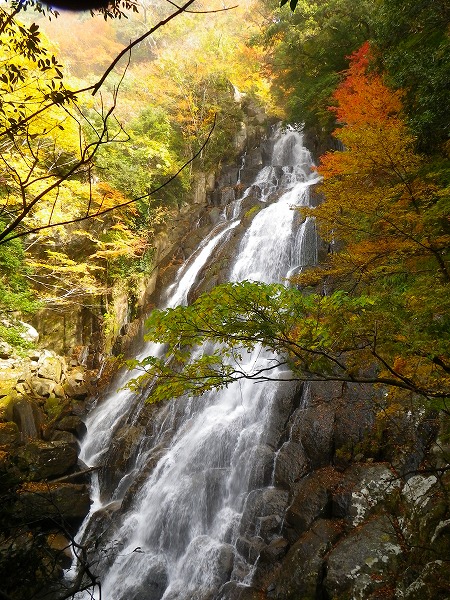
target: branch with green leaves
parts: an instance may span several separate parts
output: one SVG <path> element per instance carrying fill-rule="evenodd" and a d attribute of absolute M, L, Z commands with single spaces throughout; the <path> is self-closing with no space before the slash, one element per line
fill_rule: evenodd
<path fill-rule="evenodd" d="M 196 395 L 212 390 L 227 387 L 230 383 L 244 379 L 260 382 L 275 380 L 324 381 L 340 381 L 378 384 L 429 398 L 448 398 L 450 394 L 450 381 L 438 362 L 447 365 L 447 359 L 441 356 L 437 362 L 431 353 L 425 358 L 403 342 L 395 318 L 387 319 L 383 302 L 369 296 L 352 297 L 341 290 L 328 296 L 305 294 L 293 287 L 244 281 L 222 285 L 199 297 L 192 305 L 154 311 L 146 323 L 148 331 L 145 339 L 165 345 L 164 356 L 129 361 L 129 367 L 141 369 L 143 373 L 131 382 L 130 387 L 136 389 L 153 379 L 149 401 L 158 401 L 181 396 L 186 393 Z M 415 371 L 412 375 L 401 366 L 415 360 Z M 259 354 L 262 359 L 256 361 L 251 353 Z M 404 354 L 404 363 L 397 358 Z M 271 354 L 266 359 L 265 350 Z"/>

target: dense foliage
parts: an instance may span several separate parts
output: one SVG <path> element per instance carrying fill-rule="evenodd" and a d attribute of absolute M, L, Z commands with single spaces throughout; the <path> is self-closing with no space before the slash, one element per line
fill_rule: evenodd
<path fill-rule="evenodd" d="M 330 250 L 338 244 L 342 250 L 330 254 L 324 263 L 294 279 L 299 289 L 252 283 L 230 284 L 199 298 L 192 307 L 172 309 L 152 315 L 148 323 L 150 339 L 168 344 L 165 360 L 148 359 L 141 365 L 151 376 L 158 375 L 159 381 L 151 396 L 156 399 L 172 397 L 184 392 L 199 393 L 244 377 L 260 381 L 277 377 L 274 367 L 286 364 L 295 380 L 328 379 L 380 383 L 389 389 L 388 401 L 395 403 L 420 397 L 445 410 L 450 392 L 449 286 L 450 235 L 448 219 L 450 194 L 446 145 L 436 146 L 441 135 L 440 124 L 433 144 L 434 154 L 432 158 L 419 154 L 415 130 L 410 128 L 415 110 L 409 110 L 410 93 L 388 87 L 383 72 L 377 69 L 381 49 L 366 42 L 352 54 L 345 73 L 333 73 L 336 82 L 330 100 L 329 119 L 339 126 L 333 134 L 342 144 L 342 150 L 325 154 L 318 169 L 323 178 L 321 189 L 324 199 L 320 207 L 302 212 L 317 219 L 322 238 L 330 243 Z M 279 353 L 264 369 L 254 373 L 246 367 L 248 351 L 254 350 L 257 344 Z M 191 360 L 188 353 L 202 342 L 218 343 L 211 355 L 209 344 Z M 304 295 L 305 288 L 322 289 L 324 279 L 332 292 L 325 296 L 315 293 Z M 437 116 L 445 109 L 441 104 L 434 112 Z M 307 9 L 299 2 L 297 10 Z M 294 60 L 292 69 L 300 68 Z"/>
<path fill-rule="evenodd" d="M 276 9 L 273 2 L 269 2 L 270 11 L 274 13 L 271 25 L 264 30 L 260 37 L 267 50 L 266 61 L 267 67 L 273 75 L 278 99 L 286 111 L 286 119 L 290 122 L 305 123 L 307 127 L 315 127 L 319 131 L 330 132 L 334 127 L 334 119 L 328 108 L 333 101 L 332 94 L 341 77 L 341 73 L 348 65 L 347 57 L 371 36 L 371 17 L 374 3 L 370 0 L 363 0 L 359 3 L 352 0 L 328 0 L 324 2 L 313 2 L 301 0 L 296 3 L 295 13 L 287 7 Z"/>
<path fill-rule="evenodd" d="M 1 212 L 0 245 L 6 256 L 16 253 L 18 246 L 25 250 L 20 254 L 21 290 L 0 265 L 5 299 L 2 314 L 8 312 L 19 318 L 34 304 L 23 301 L 35 297 L 50 305 L 90 302 L 92 295 L 107 294 L 116 281 L 135 286 L 135 279 L 152 271 L 155 237 L 165 222 L 187 202 L 194 172 L 215 169 L 218 162 L 229 159 L 234 151 L 232 140 L 242 117 L 231 81 L 242 88 L 258 87 L 259 78 L 250 76 L 258 70 L 257 49 L 249 50 L 245 46 L 246 29 L 236 32 L 230 15 L 184 15 L 184 23 L 163 31 L 161 26 L 181 11 L 166 3 L 137 5 L 132 1 L 116 2 L 96 15 L 61 14 L 32 0 L 0 8 L 0 23 L 2 70 L 0 78 Z M 134 49 L 137 33 L 142 39 L 138 48 Z M 127 47 L 126 59 L 116 62 Z M 217 29 L 216 20 L 221 18 L 222 30 Z"/>
<path fill-rule="evenodd" d="M 368 364 L 378 364 L 377 380 L 392 379 L 391 386 L 430 397 L 448 394 L 448 10 L 445 3 L 327 0 L 326 2 L 293 2 L 294 12 L 266 1 L 266 28 L 254 24 L 249 10 L 241 16 L 251 22 L 245 34 L 236 35 L 235 16 L 225 11 L 218 30 L 213 15 L 185 14 L 171 32 L 155 31 L 145 36 L 127 66 L 116 58 L 131 27 L 118 28 L 113 21 L 69 16 L 72 37 L 62 35 L 61 19 L 48 23 L 48 35 L 60 39 L 61 52 L 70 68 L 65 70 L 36 23 L 19 23 L 20 5 L 14 6 L 12 14 L 2 8 L 2 233 L 6 253 L 3 267 L 4 309 L 20 314 L 32 306 L 29 280 L 40 295 L 52 301 L 79 298 L 106 289 L 117 279 L 151 270 L 155 231 L 184 203 L 194 169 L 209 170 L 232 155 L 232 135 L 239 128 L 240 108 L 234 101 L 235 85 L 271 104 L 266 79 L 272 78 L 275 96 L 289 120 L 302 121 L 324 140 L 332 131 L 344 150 L 323 155 L 319 169 L 325 202 L 309 213 L 317 219 L 323 239 L 342 245 L 321 267 L 303 275 L 295 282 L 302 286 L 318 286 L 325 276 L 336 293 L 325 300 L 312 294 L 307 301 L 294 288 L 289 291 L 243 283 L 249 298 L 261 294 L 267 310 L 285 314 L 291 304 L 293 318 L 280 340 L 275 329 L 254 337 L 273 350 L 283 350 L 296 377 L 366 379 Z M 177 309 L 149 322 L 154 337 L 169 342 L 169 355 L 177 355 L 177 368 L 150 360 L 144 367 L 173 381 L 155 391 L 157 397 L 223 385 L 235 376 L 226 361 L 229 351 L 225 345 L 212 357 L 189 363 L 188 354 L 175 351 L 184 340 Z M 240 315 L 234 325 L 226 319 L 220 329 L 223 343 L 227 338 L 227 327 L 241 326 L 236 343 L 245 341 L 246 328 L 256 325 L 238 292 L 241 288 L 222 289 L 224 299 L 216 309 Z M 100 64 L 109 76 L 103 79 L 98 64 L 80 78 L 83 57 L 78 41 L 83 34 L 93 37 Z M 167 18 L 167 7 L 143 5 L 135 23 L 139 32 L 149 30 L 149 24 Z M 194 334 L 188 345 L 214 338 L 214 320 L 222 317 L 210 310 L 210 297 L 199 299 L 195 311 L 211 320 L 213 330 Z M 320 342 L 294 324 L 301 314 L 327 315 L 315 320 Z M 337 325 L 350 305 L 355 316 L 348 318 L 354 343 L 337 335 Z M 7 257 L 23 266 L 20 278 L 7 278 Z M 265 78 L 259 74 L 260 44 L 266 45 Z M 189 162 L 216 122 L 209 146 Z M 73 90 L 97 91 L 102 85 L 100 103 Z M 305 354 L 295 358 L 288 343 L 299 344 Z M 310 363 L 319 347 L 326 363 Z M 68 230 L 64 223 L 94 221 Z M 14 239 L 26 237 L 28 252 Z M 359 317 L 361 309 L 371 315 L 363 323 Z M 170 187 L 163 183 L 181 170 Z M 228 331 L 229 344 L 235 344 L 234 331 Z M 186 369 L 179 385 L 180 364 Z M 244 40 L 253 34 L 252 48 Z M 42 11 L 39 4 L 24 5 Z M 340 352 L 347 356 L 338 366 Z"/>
<path fill-rule="evenodd" d="M 317 134 L 325 138 L 334 129 L 334 120 L 327 109 L 333 102 L 333 92 L 347 66 L 348 57 L 367 40 L 374 42 L 374 52 L 378 66 L 388 78 L 391 87 L 403 90 L 408 123 L 417 137 L 422 151 L 434 151 L 438 145 L 448 140 L 449 130 L 448 108 L 450 101 L 450 62 L 448 23 L 450 18 L 448 3 L 444 1 L 414 0 L 373 1 L 331 0 L 320 2 L 294 1 L 295 11 L 286 6 L 277 10 L 272 0 L 265 0 L 273 16 L 273 23 L 261 34 L 268 52 L 266 60 L 268 68 L 272 69 L 280 101 L 285 107 L 287 120 L 305 123 L 316 128 Z"/>
<path fill-rule="evenodd" d="M 337 291 L 327 296 L 301 293 L 295 288 L 251 282 L 244 282 L 216 287 L 211 293 L 202 296 L 190 306 L 154 312 L 147 322 L 149 340 L 168 344 L 168 352 L 164 358 L 149 357 L 140 362 L 131 360 L 130 366 L 139 366 L 147 372 L 132 385 L 138 386 L 149 376 L 158 380 L 151 397 L 154 401 L 178 396 L 187 392 L 197 395 L 214 388 L 226 387 L 229 383 L 243 378 L 258 381 L 277 379 L 352 381 L 383 384 L 396 389 L 425 395 L 430 398 L 448 398 L 450 394 L 450 380 L 444 376 L 441 361 L 447 344 L 444 339 L 436 341 L 435 335 L 424 336 L 431 331 L 422 330 L 420 344 L 411 339 L 406 354 L 404 335 L 397 334 L 405 316 L 400 302 L 391 303 L 389 315 L 382 297 L 363 295 L 353 296 L 343 291 Z M 249 353 L 260 347 L 280 354 L 269 357 L 265 366 L 252 370 L 253 359 Z M 206 341 L 215 343 L 213 352 L 193 352 L 194 347 Z M 442 335 L 449 328 L 445 318 L 433 331 Z M 289 369 L 280 374 L 279 366 Z"/>
<path fill-rule="evenodd" d="M 450 121 L 448 117 L 448 110 L 450 103 L 450 42 L 448 30 L 448 24 L 450 20 L 450 5 L 445 1 L 431 2 L 427 0 L 393 0 L 379 3 L 374 24 L 374 37 L 378 50 L 378 61 L 387 74 L 389 83 L 395 87 L 403 89 L 405 93 L 404 100 L 408 121 L 413 131 L 417 135 L 422 152 L 436 151 L 439 145 L 448 141 L 450 133 Z"/>

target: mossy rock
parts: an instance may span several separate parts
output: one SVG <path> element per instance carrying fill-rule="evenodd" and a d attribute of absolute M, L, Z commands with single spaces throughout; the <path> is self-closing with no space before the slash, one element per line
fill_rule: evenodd
<path fill-rule="evenodd" d="M 43 520 L 51 519 L 62 520 L 81 520 L 88 514 L 90 506 L 89 486 L 82 484 L 60 483 L 51 483 L 40 482 L 36 483 L 25 483 L 18 491 L 18 495 L 17 500 L 12 510 L 12 517 L 21 520 L 28 520 L 32 519 Z"/>
<path fill-rule="evenodd" d="M 390 585 L 400 568 L 402 551 L 396 531 L 388 517 L 380 516 L 369 520 L 353 530 L 334 547 L 326 557 L 326 576 L 324 580 L 324 588 L 328 597 L 335 599 L 364 598 L 377 597 L 383 588 Z"/>
<path fill-rule="evenodd" d="M 15 390 L 11 390 L 10 393 L 0 398 L 0 421 L 5 421 L 7 422 L 12 420 L 13 414 L 13 408 L 14 404 L 18 399 L 18 395 Z"/>
<path fill-rule="evenodd" d="M 255 216 L 259 213 L 261 209 L 261 205 L 256 205 L 252 207 L 243 215 L 242 222 L 246 227 L 248 227 Z"/>
<path fill-rule="evenodd" d="M 45 411 L 50 419 L 56 419 L 60 417 L 64 409 L 67 405 L 67 401 L 55 396 L 51 396 L 45 400 Z"/>
<path fill-rule="evenodd" d="M 58 430 L 71 433 L 78 438 L 82 438 L 87 432 L 86 426 L 83 421 L 79 416 L 73 415 L 67 415 L 56 422 L 55 428 Z"/>
<path fill-rule="evenodd" d="M 5 397 L 9 397 L 13 391 L 17 382 L 17 376 L 9 375 L 2 372 L 0 379 L 0 401 L 3 401 Z"/>

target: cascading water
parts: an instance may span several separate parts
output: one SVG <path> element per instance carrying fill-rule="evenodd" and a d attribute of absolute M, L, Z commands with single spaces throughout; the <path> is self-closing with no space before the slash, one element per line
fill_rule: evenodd
<path fill-rule="evenodd" d="M 250 583 L 257 557 L 242 551 L 242 539 L 251 518 L 252 491 L 270 483 L 258 466 L 262 453 L 271 454 L 264 437 L 280 385 L 273 382 L 258 385 L 244 380 L 218 393 L 209 393 L 200 398 L 185 398 L 161 407 L 152 416 L 151 422 L 143 424 L 143 399 L 126 390 L 114 394 L 93 410 L 87 421 L 88 433 L 83 443 L 82 458 L 89 465 L 107 465 L 109 454 L 116 452 L 113 439 L 124 430 L 134 436 L 134 456 L 132 464 L 112 482 L 106 477 L 95 486 L 95 500 L 90 515 L 82 529 L 84 535 L 96 536 L 96 522 L 100 522 L 111 506 L 122 505 L 108 521 L 111 525 L 97 545 L 110 548 L 98 565 L 102 582 L 102 598 L 109 600 L 219 600 L 224 585 L 231 580 Z M 311 174 L 311 160 L 298 132 L 286 131 L 278 134 L 273 149 L 271 165 L 264 167 L 251 187 L 260 191 L 260 201 L 268 203 L 261 208 L 243 237 L 229 277 L 231 281 L 256 280 L 267 282 L 282 282 L 288 273 L 315 261 L 316 241 L 312 219 L 302 223 L 291 206 L 308 205 L 308 188 L 315 180 Z M 175 284 L 168 290 L 167 307 L 185 303 L 189 292 L 203 266 L 213 259 L 216 248 L 239 223 L 239 200 L 231 212 L 233 216 L 212 233 L 180 271 Z M 244 368 L 253 369 L 269 358 L 260 349 L 244 357 Z M 157 346 L 146 346 L 140 355 L 158 352 Z M 271 473 L 274 456 L 266 460 Z M 127 374 L 118 385 L 122 385 L 134 374 Z"/>

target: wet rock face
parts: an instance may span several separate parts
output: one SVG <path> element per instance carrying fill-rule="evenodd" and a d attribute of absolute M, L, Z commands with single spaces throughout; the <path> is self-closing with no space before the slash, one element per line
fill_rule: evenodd
<path fill-rule="evenodd" d="M 256 488 L 267 485 L 270 485 L 272 477 L 274 456 L 273 451 L 268 445 L 260 444 L 257 447 L 248 449 L 243 452 L 241 456 L 242 463 L 246 463 L 250 456 L 253 464 L 248 483 L 250 489 Z"/>
<path fill-rule="evenodd" d="M 316 403 L 304 408 L 293 426 L 291 438 L 303 447 L 305 455 L 310 464 L 310 469 L 316 469 L 322 467 L 331 463 L 333 456 L 335 410 L 331 403 Z"/>
<path fill-rule="evenodd" d="M 56 422 L 55 427 L 56 430 L 64 432 L 68 432 L 74 435 L 78 439 L 82 438 L 86 432 L 86 427 L 80 416 L 73 414 L 64 416 Z"/>
<path fill-rule="evenodd" d="M 142 586 L 141 586 L 136 590 L 130 590 L 133 600 L 147 600 L 151 597 L 151 600 L 161 600 L 167 587 L 168 581 L 168 576 L 166 566 L 162 564 L 158 564 L 153 566 L 150 572 L 145 579 Z"/>
<path fill-rule="evenodd" d="M 273 516 L 275 519 L 277 515 L 283 514 L 287 506 L 288 500 L 288 492 L 274 488 L 265 488 L 252 491 L 249 495 L 244 510 L 241 522 L 241 534 L 245 536 L 259 535 L 259 522 L 261 518 Z"/>
<path fill-rule="evenodd" d="M 242 597 L 284 600 L 364 600 L 404 598 L 411 600 L 447 598 L 450 569 L 435 558 L 450 553 L 450 516 L 447 502 L 450 479 L 448 472 L 439 482 L 434 475 L 401 476 L 396 467 L 400 465 L 403 471 L 413 461 L 431 460 L 442 467 L 444 443 L 440 448 L 438 460 L 426 450 L 426 437 L 416 446 L 412 459 L 405 451 L 424 428 L 414 426 L 416 417 L 411 416 L 406 427 L 393 418 L 385 427 L 393 427 L 381 435 L 376 413 L 382 405 L 376 391 L 366 386 L 344 386 L 318 383 L 310 385 L 300 402 L 281 398 L 267 435 L 276 456 L 271 487 L 254 491 L 249 496 L 236 549 L 244 559 L 255 566 L 251 586 L 244 591 L 233 582 L 223 588 L 224 597 Z M 392 457 L 392 446 L 387 440 L 394 439 L 399 450 Z"/>
<path fill-rule="evenodd" d="M 262 592 L 237 583 L 232 581 L 230 581 L 224 585 L 221 591 L 217 600 L 264 600 L 265 596 Z"/>
<path fill-rule="evenodd" d="M 286 489 L 290 489 L 304 476 L 310 471 L 310 462 L 304 449 L 303 445 L 292 441 L 286 441 L 276 455 L 274 473 L 274 482 L 276 486 Z"/>
<path fill-rule="evenodd" d="M 113 487 L 117 486 L 124 475 L 132 465 L 132 462 L 141 443 L 145 429 L 143 426 L 123 425 L 117 432 L 113 441 L 113 445 L 114 451 L 110 453 L 102 465 L 102 468 L 99 474 L 100 479 L 108 485 Z"/>
<path fill-rule="evenodd" d="M 83 362 L 92 368 L 102 350 L 100 332 L 101 314 L 98 310 L 71 304 L 59 306 L 55 309 L 50 307 L 43 309 L 36 314 L 32 322 L 35 328 L 40 332 L 40 344 L 62 356 L 69 354 L 71 348 L 82 347 L 85 355 Z M 73 248 L 67 249 L 79 257 L 88 249 L 83 247 L 78 249 Z M 91 300 L 85 304 L 101 304 Z"/>

